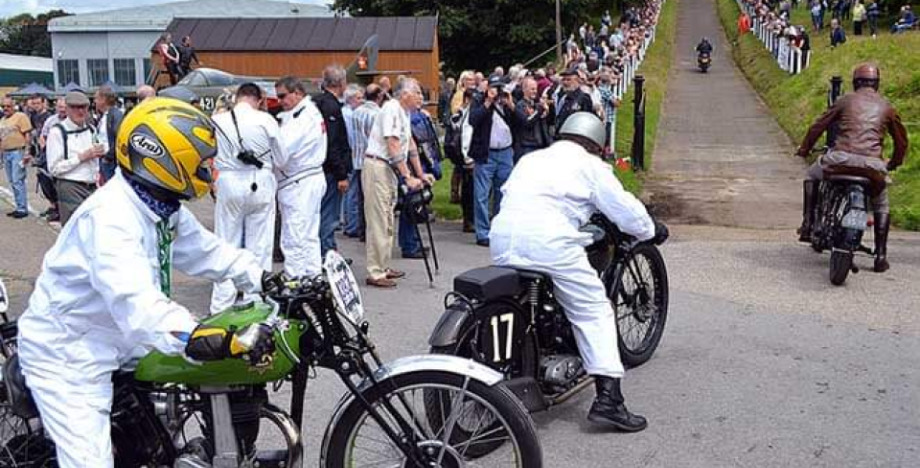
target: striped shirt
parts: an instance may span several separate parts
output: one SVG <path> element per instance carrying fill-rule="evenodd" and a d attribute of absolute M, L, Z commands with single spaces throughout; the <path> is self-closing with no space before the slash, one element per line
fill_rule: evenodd
<path fill-rule="evenodd" d="M 353 161 L 355 170 L 360 170 L 363 168 L 364 158 L 367 150 L 369 137 L 375 120 L 380 111 L 380 107 L 376 103 L 368 101 L 361 106 L 355 109 L 351 117 L 353 122 L 352 128 L 354 128 L 353 151 Z"/>

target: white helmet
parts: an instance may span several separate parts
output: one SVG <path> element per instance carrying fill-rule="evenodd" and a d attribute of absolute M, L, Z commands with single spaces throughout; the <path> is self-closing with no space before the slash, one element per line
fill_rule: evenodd
<path fill-rule="evenodd" d="M 606 143 L 606 130 L 600 118 L 592 112 L 583 111 L 573 113 L 567 118 L 558 132 L 560 136 L 568 135 L 582 138 L 595 145 L 596 148 L 585 147 L 586 150 L 595 154 L 600 155 Z"/>

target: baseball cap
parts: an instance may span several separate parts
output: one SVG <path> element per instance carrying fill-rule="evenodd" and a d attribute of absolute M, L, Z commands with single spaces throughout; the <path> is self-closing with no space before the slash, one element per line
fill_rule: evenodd
<path fill-rule="evenodd" d="M 87 96 L 81 92 L 75 91 L 70 91 L 65 96 L 65 104 L 68 106 L 89 106 L 90 102 Z"/>

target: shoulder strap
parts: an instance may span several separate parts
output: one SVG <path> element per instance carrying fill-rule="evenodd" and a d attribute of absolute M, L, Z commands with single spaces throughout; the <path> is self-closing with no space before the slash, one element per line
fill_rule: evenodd
<path fill-rule="evenodd" d="M 68 148 L 68 137 L 69 133 L 68 132 L 62 123 L 58 123 L 54 125 L 54 128 L 58 128 L 61 131 L 63 143 L 63 154 L 64 159 L 68 159 L 69 155 Z"/>
<path fill-rule="evenodd" d="M 238 140 L 239 145 L 241 150 L 245 150 L 246 149 L 243 143 L 243 142 L 235 113 L 235 109 L 231 109 L 231 117 L 237 134 Z"/>

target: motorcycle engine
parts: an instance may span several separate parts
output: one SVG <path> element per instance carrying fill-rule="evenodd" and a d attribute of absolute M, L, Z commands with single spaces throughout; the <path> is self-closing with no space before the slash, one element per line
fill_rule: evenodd
<path fill-rule="evenodd" d="M 259 433 L 261 408 L 268 402 L 268 395 L 265 386 L 253 386 L 244 388 L 239 391 L 229 395 L 230 405 L 234 431 L 244 455 L 251 455 L 255 448 L 255 443 Z M 211 424 L 210 405 L 204 405 L 202 409 L 210 428 Z M 213 431 L 208 431 L 209 440 L 213 440 Z"/>
<path fill-rule="evenodd" d="M 554 355 L 543 358 L 540 364 L 540 374 L 542 377 L 542 382 L 548 391 L 548 393 L 562 393 L 568 390 L 574 386 L 579 378 L 585 374 L 585 372 L 581 358 L 577 356 L 569 355 Z"/>

